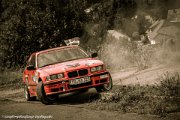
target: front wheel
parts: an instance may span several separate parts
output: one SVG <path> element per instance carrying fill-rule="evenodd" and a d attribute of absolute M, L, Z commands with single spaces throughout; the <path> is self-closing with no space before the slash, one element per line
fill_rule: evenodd
<path fill-rule="evenodd" d="M 109 83 L 105 84 L 101 86 L 96 87 L 97 92 L 101 92 L 110 91 L 111 90 L 113 86 L 113 82 L 111 76 L 109 78 Z"/>
<path fill-rule="evenodd" d="M 24 94 L 26 101 L 32 101 L 36 100 L 36 97 L 35 96 L 31 97 L 29 91 L 29 90 L 27 85 L 24 85 Z"/>
<path fill-rule="evenodd" d="M 47 105 L 52 104 L 57 100 L 58 96 L 56 95 L 54 95 L 46 96 L 44 89 L 44 86 L 41 80 L 37 85 L 37 95 L 39 99 L 42 103 Z"/>

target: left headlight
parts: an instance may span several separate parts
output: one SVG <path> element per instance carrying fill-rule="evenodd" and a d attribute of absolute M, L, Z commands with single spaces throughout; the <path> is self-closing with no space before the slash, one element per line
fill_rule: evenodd
<path fill-rule="evenodd" d="M 64 73 L 59 73 L 61 74 L 54 74 L 46 77 L 46 80 L 52 80 L 57 79 L 64 78 Z"/>
<path fill-rule="evenodd" d="M 91 68 L 91 72 L 95 72 L 103 70 L 103 66 L 101 65 L 99 66 L 93 67 Z"/>

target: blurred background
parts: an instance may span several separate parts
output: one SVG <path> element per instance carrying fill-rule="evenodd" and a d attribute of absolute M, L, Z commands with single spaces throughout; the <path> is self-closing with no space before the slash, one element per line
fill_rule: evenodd
<path fill-rule="evenodd" d="M 105 61 L 108 69 L 122 69 L 125 67 L 134 66 L 138 66 L 139 69 L 144 69 L 150 66 L 155 62 L 167 62 L 172 59 L 176 61 L 178 58 L 180 46 L 179 37 L 180 39 L 180 23 L 180 1 L 178 0 L 102 0 L 30 0 L 0 0 L 0 65 L 1 71 L 9 69 L 18 69 L 24 67 L 29 56 L 34 52 L 50 48 L 57 47 L 62 44 L 63 40 L 64 40 L 76 37 L 80 37 L 80 46 L 84 48 L 88 53 L 95 52 L 99 52 L 99 58 Z"/>

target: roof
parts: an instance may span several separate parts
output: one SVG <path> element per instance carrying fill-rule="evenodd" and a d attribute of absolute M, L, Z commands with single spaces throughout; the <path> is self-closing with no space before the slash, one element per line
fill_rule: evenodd
<path fill-rule="evenodd" d="M 172 25 L 170 26 L 166 26 L 161 28 L 158 32 L 158 33 L 163 34 L 165 34 L 171 36 L 176 36 L 176 33 L 180 31 L 180 28 L 176 27 L 178 26 Z"/>
<path fill-rule="evenodd" d="M 153 39 L 158 35 L 158 31 L 162 28 L 165 23 L 165 20 L 161 19 L 163 20 L 158 20 L 155 22 L 153 22 L 155 23 L 151 25 L 150 28 L 152 31 L 150 32 L 147 31 L 146 34 L 147 32 L 149 36 L 152 40 Z"/>
<path fill-rule="evenodd" d="M 167 21 L 163 20 L 161 20 L 159 21 L 150 27 L 155 28 L 150 32 L 148 32 L 149 37 L 154 40 L 157 40 L 155 39 L 160 38 L 161 35 L 161 37 L 164 36 L 169 37 L 176 38 L 177 34 L 180 30 L 180 23 L 176 22 L 177 23 L 173 22 L 170 22 L 166 20 Z"/>
<path fill-rule="evenodd" d="M 168 13 L 167 20 L 171 22 L 180 22 L 180 9 L 171 9 L 173 10 L 168 10 Z"/>
<path fill-rule="evenodd" d="M 115 30 L 108 30 L 108 33 L 113 36 L 113 37 L 117 39 L 121 38 L 125 38 L 129 40 L 131 38 L 126 35 L 122 33 Z"/>
<path fill-rule="evenodd" d="M 63 49 L 70 48 L 78 48 L 80 46 L 74 45 L 70 46 L 66 46 L 53 48 L 48 49 L 40 51 L 38 51 L 34 53 L 32 54 L 36 54 L 35 53 L 38 54 L 45 53 L 51 51 Z"/>

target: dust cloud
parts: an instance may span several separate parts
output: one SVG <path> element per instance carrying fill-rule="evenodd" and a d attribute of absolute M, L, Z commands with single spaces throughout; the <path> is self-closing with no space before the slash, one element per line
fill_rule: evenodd
<path fill-rule="evenodd" d="M 101 46 L 100 55 L 102 56 L 100 56 L 102 60 L 106 63 L 107 68 L 113 71 L 115 70 L 122 69 L 129 66 L 132 66 L 134 62 L 133 61 L 133 51 L 131 50 L 133 46 L 127 39 L 122 39 L 124 38 L 117 39 L 112 36 L 108 34 L 107 34 L 106 38 L 102 45 Z"/>
<path fill-rule="evenodd" d="M 146 45 L 139 45 L 140 42 L 128 41 L 128 39 L 124 38 L 120 38 L 118 39 L 108 34 L 107 35 L 105 40 L 101 46 L 100 53 L 100 59 L 102 59 L 105 63 L 108 69 L 112 71 L 120 70 L 126 68 L 132 67 L 136 67 L 139 69 L 145 69 L 158 64 L 180 64 L 180 32 L 178 32 L 174 38 L 175 39 L 167 39 L 163 41 L 160 43 L 153 45 L 150 44 Z"/>

